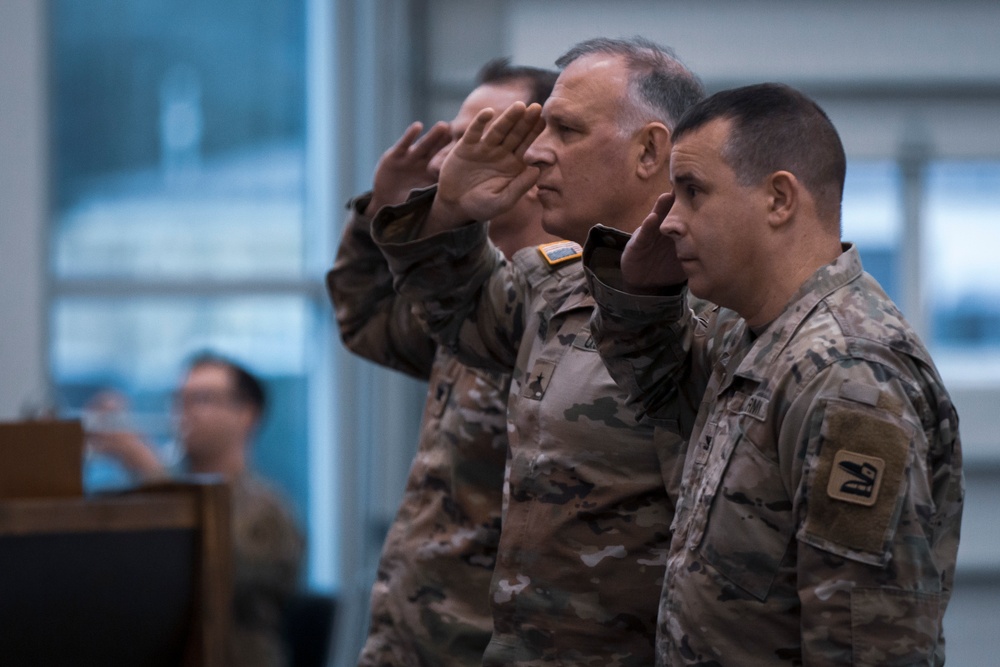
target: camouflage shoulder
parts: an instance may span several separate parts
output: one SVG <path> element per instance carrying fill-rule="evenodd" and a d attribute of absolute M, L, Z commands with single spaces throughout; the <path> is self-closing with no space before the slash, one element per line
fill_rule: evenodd
<path fill-rule="evenodd" d="M 878 341 L 899 353 L 919 359 L 925 366 L 934 366 L 930 353 L 912 325 L 870 274 L 864 273 L 860 279 L 826 297 L 844 334 L 852 339 Z"/>
<path fill-rule="evenodd" d="M 578 243 L 563 240 L 524 248 L 514 255 L 513 262 L 526 277 L 530 283 L 537 285 L 553 278 L 557 279 L 568 270 L 574 274 L 579 271 L 582 248 Z"/>

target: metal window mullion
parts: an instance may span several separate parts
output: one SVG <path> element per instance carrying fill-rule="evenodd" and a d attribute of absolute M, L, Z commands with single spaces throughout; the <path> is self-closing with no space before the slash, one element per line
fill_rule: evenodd
<path fill-rule="evenodd" d="M 901 309 L 923 340 L 930 340 L 930 323 L 927 311 L 927 255 L 924 250 L 924 241 L 926 229 L 925 210 L 925 178 L 930 152 L 925 143 L 904 143 L 900 151 L 898 161 L 901 174 L 901 199 L 902 233 L 900 252 L 900 280 Z"/>
<path fill-rule="evenodd" d="M 223 297 L 265 295 L 279 295 L 302 296 L 312 299 L 325 298 L 325 284 L 318 279 L 298 280 L 217 281 L 213 280 L 143 280 L 106 278 L 108 279 L 57 279 L 52 282 L 51 293 L 53 298 L 68 297 L 102 297 L 125 298 L 170 297 L 182 298 L 197 297 Z"/>

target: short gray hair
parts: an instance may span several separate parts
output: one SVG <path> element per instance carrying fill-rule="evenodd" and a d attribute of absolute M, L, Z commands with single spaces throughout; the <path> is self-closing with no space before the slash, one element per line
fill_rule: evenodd
<path fill-rule="evenodd" d="M 642 37 L 636 36 L 628 39 L 595 38 L 579 42 L 555 61 L 560 70 L 581 57 L 596 54 L 619 56 L 624 60 L 630 76 L 619 124 L 623 132 L 632 132 L 646 123 L 655 120 L 663 122 L 671 131 L 687 109 L 705 97 L 705 89 L 699 78 L 678 59 L 673 50 Z"/>

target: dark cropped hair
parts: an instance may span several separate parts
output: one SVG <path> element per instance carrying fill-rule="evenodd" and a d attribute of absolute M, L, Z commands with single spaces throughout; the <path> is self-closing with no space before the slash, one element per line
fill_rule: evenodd
<path fill-rule="evenodd" d="M 691 108 L 674 130 L 674 141 L 716 119 L 725 119 L 733 122 L 722 156 L 744 186 L 757 185 L 774 172 L 781 170 L 790 171 L 815 198 L 820 215 L 826 219 L 834 218 L 839 226 L 840 208 L 846 170 L 846 157 L 839 135 L 826 113 L 812 100 L 797 90 L 781 83 L 764 83 L 718 92 Z"/>
<path fill-rule="evenodd" d="M 579 42 L 556 60 L 556 65 L 562 69 L 579 58 L 593 54 L 607 54 L 623 58 L 630 73 L 627 108 L 623 109 L 621 124 L 628 131 L 651 120 L 659 120 L 672 130 L 686 110 L 705 96 L 704 86 L 698 77 L 681 62 L 672 49 L 639 36 L 623 39 L 595 38 Z"/>
<path fill-rule="evenodd" d="M 529 100 L 525 100 L 526 104 L 536 103 L 543 104 L 550 95 L 558 76 L 558 72 L 540 68 L 525 66 L 511 66 L 509 57 L 491 59 L 480 70 L 477 76 L 477 85 L 514 83 L 524 81 L 531 89 Z"/>
<path fill-rule="evenodd" d="M 186 365 L 189 371 L 205 366 L 214 366 L 226 368 L 230 373 L 233 380 L 233 391 L 237 400 L 242 403 L 249 404 L 257 413 L 258 419 L 263 416 L 267 403 L 267 398 L 262 382 L 244 367 L 229 358 L 211 351 L 203 351 L 192 356 Z"/>

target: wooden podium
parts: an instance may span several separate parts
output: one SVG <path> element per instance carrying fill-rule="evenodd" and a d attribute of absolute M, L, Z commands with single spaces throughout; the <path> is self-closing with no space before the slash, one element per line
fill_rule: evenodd
<path fill-rule="evenodd" d="M 49 665 L 153 667 L 224 666 L 231 607 L 232 578 L 229 491 L 223 482 L 172 483 L 150 485 L 133 491 L 94 497 L 0 499 L 0 665 L 7 667 Z"/>

